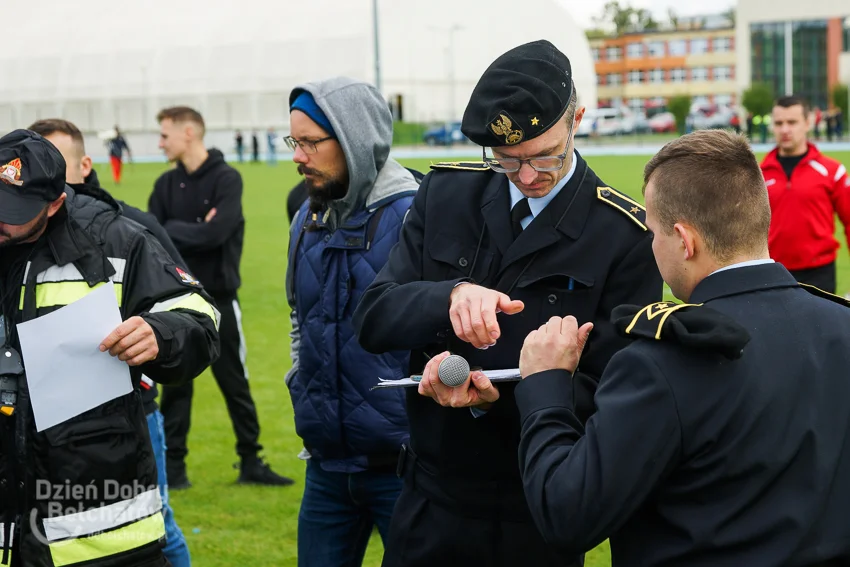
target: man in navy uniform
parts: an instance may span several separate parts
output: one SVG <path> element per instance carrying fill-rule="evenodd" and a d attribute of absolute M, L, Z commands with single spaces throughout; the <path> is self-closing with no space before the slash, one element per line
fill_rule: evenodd
<path fill-rule="evenodd" d="M 545 538 L 568 554 L 584 551 L 610 537 L 613 565 L 766 565 L 821 566 L 850 564 L 850 525 L 847 514 L 850 490 L 850 302 L 812 287 L 799 285 L 788 270 L 768 257 L 770 207 L 759 165 L 745 138 L 723 131 L 700 131 L 667 144 L 645 167 L 646 225 L 654 234 L 653 251 L 662 275 L 682 304 L 667 303 L 617 308 L 614 319 L 621 334 L 637 339 L 608 363 L 596 394 L 596 413 L 584 424 L 574 391 L 575 369 L 591 324 L 578 328 L 575 317 L 556 318 L 528 336 L 519 361 L 524 380 L 514 392 L 522 420 L 520 464 L 531 513 Z"/>
<path fill-rule="evenodd" d="M 571 314 L 597 323 L 576 387 L 584 419 L 592 413 L 595 384 L 612 355 L 627 344 L 608 322 L 614 306 L 661 300 L 662 282 L 651 256 L 651 240 L 643 221 L 643 207 L 604 184 L 575 150 L 572 139 L 585 109 L 578 106 L 568 58 L 549 42 L 539 41 L 520 46 L 497 58 L 481 78 L 463 115 L 462 132 L 484 150 L 485 163 L 437 165 L 422 182 L 390 259 L 363 296 L 353 319 L 364 349 L 377 353 L 400 349 L 411 350 L 410 371 L 419 373 L 432 357 L 420 387 L 406 392 L 412 444 L 401 452 L 399 471 L 406 481 L 394 512 L 383 565 L 432 566 L 441 563 L 471 566 L 569 565 L 557 548 L 547 544 L 534 525 L 523 494 L 518 462 L 519 416 L 513 397 L 514 384 L 494 386 L 479 372 L 457 388 L 446 388 L 436 378 L 436 366 L 450 351 L 485 369 L 518 368 L 520 347 L 527 334 L 553 316 Z"/>

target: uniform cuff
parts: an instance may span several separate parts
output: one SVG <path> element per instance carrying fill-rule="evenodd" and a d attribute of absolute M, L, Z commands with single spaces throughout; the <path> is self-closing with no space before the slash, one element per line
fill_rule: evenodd
<path fill-rule="evenodd" d="M 555 369 L 532 374 L 521 381 L 515 389 L 514 394 L 519 411 L 522 423 L 526 417 L 540 410 L 553 407 L 562 407 L 574 412 L 573 377 L 567 370 Z"/>

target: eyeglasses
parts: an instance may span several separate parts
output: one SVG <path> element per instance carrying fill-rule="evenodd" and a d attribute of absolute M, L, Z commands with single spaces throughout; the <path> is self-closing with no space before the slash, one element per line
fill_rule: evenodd
<path fill-rule="evenodd" d="M 525 159 L 515 158 L 491 158 L 486 156 L 486 148 L 483 152 L 483 161 L 494 171 L 502 173 L 510 173 L 519 171 L 523 163 L 526 163 L 535 170 L 539 172 L 557 171 L 562 168 L 568 152 L 566 148 L 564 152 L 555 156 L 543 156 Z M 569 147 L 569 141 L 566 146 Z"/>
<path fill-rule="evenodd" d="M 327 136 L 327 137 L 315 140 L 298 140 L 291 136 L 287 136 L 282 139 L 291 151 L 295 151 L 298 146 L 307 154 L 314 154 L 318 151 L 317 144 L 329 140 L 336 138 L 333 136 Z"/>

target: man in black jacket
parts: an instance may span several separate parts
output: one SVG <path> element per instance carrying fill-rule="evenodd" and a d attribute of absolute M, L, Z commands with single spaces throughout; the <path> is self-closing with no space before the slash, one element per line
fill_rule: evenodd
<path fill-rule="evenodd" d="M 160 244 L 144 228 L 122 216 L 119 205 L 105 194 L 98 197 L 78 194 L 65 183 L 66 163 L 55 146 L 34 132 L 18 129 L 0 139 L 0 259 L 2 321 L 4 357 L 0 420 L 0 531 L 3 535 L 1 562 L 7 565 L 41 567 L 82 564 L 107 567 L 117 565 L 155 567 L 167 565 L 160 548 L 165 533 L 156 467 L 139 390 L 143 373 L 160 383 L 177 383 L 195 378 L 218 356 L 218 314 L 200 284 L 166 254 Z M 34 420 L 27 352 L 21 353 L 19 325 L 54 313 L 105 285 L 114 288 L 123 323 L 102 340 L 98 350 L 128 364 L 132 391 L 41 431 Z M 75 377 L 70 371 L 65 384 L 73 390 Z"/>
<path fill-rule="evenodd" d="M 154 381 L 143 375 L 140 384 L 140 390 L 157 467 L 159 488 L 162 500 L 166 534 L 166 543 L 163 552 L 173 567 L 189 567 L 191 563 L 189 551 L 184 535 L 177 524 L 168 497 L 168 484 L 165 466 L 165 442 L 163 426 L 163 418 L 156 401 L 158 390 Z M 101 187 L 90 156 L 86 155 L 83 135 L 76 125 L 64 119 L 41 119 L 27 128 L 42 136 L 59 150 L 66 163 L 66 183 L 79 195 L 85 195 L 104 200 L 112 197 Z M 124 217 L 139 223 L 152 233 L 177 265 L 186 265 L 165 231 L 152 215 L 121 201 L 115 200 L 121 207 Z"/>
<path fill-rule="evenodd" d="M 514 48 L 496 60 L 478 82 L 463 117 L 463 132 L 489 154 L 485 163 L 439 165 L 423 179 L 388 262 L 363 295 L 352 321 L 367 352 L 411 349 L 410 371 L 419 374 L 430 355 L 433 369 L 450 351 L 487 370 L 517 368 L 521 344 L 528 333 L 553 316 L 571 314 L 596 322 L 597 329 L 576 384 L 585 420 L 593 411 L 593 397 L 598 379 L 613 354 L 627 344 L 607 322 L 613 308 L 622 303 L 646 303 L 662 299 L 662 283 L 654 264 L 641 206 L 606 185 L 574 149 L 573 137 L 585 110 L 577 105 L 569 60 L 549 42 L 539 41 Z M 481 374 L 476 374 L 456 389 L 428 379 L 406 392 L 411 444 L 399 465 L 406 482 L 396 507 L 384 558 L 384 567 L 462 564 L 469 566 L 535 565 L 565 567 L 578 557 L 566 559 L 536 530 L 524 498 L 517 459 L 519 416 L 513 398 L 514 384 L 493 385 Z"/>
<path fill-rule="evenodd" d="M 610 537 L 613 565 L 764 565 L 825 566 L 850 564 L 850 522 L 846 521 L 850 489 L 850 310 L 848 301 L 797 282 L 788 270 L 768 257 L 770 207 L 759 165 L 745 138 L 721 130 L 697 132 L 667 144 L 644 168 L 647 223 L 654 236 L 653 251 L 661 273 L 675 295 L 687 303 L 620 307 L 614 317 L 620 334 L 636 340 L 612 359 L 602 376 L 595 399 L 597 410 L 585 425 L 578 417 L 573 381 L 589 325 L 578 328 L 576 318 L 554 318 L 526 339 L 519 362 L 524 381 L 515 389 L 521 420 L 520 464 L 530 511 L 546 540 L 568 555 L 589 549 Z"/>
<path fill-rule="evenodd" d="M 239 172 L 228 165 L 219 150 L 206 148 L 204 144 L 204 120 L 198 112 L 188 107 L 175 107 L 162 110 L 157 117 L 161 129 L 160 146 L 169 161 L 176 162 L 176 167 L 160 176 L 149 199 L 148 208 L 164 228 L 195 275 L 214 298 L 221 312 L 221 356 L 212 366 L 212 372 L 224 396 L 237 440 L 237 452 L 241 459 L 239 482 L 248 484 L 289 485 L 293 480 L 274 473 L 258 454 L 262 448 L 258 441 L 260 429 L 255 405 L 249 389 L 244 338 L 237 292 L 241 284 L 239 268 L 242 252 L 245 222 L 242 210 L 242 180 Z M 168 476 L 171 488 L 186 488 L 190 486 L 185 468 L 186 440 L 190 426 L 193 385 L 189 383 L 178 387 L 164 389 L 161 408 L 165 419 Z"/>

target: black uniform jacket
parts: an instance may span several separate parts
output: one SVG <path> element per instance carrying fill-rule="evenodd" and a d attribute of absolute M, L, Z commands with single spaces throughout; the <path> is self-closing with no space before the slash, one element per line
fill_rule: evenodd
<path fill-rule="evenodd" d="M 616 335 L 609 321 L 612 309 L 621 303 L 646 303 L 660 300 L 663 286 L 651 253 L 651 239 L 643 223 L 644 212 L 641 206 L 607 187 L 579 156 L 573 178 L 512 243 L 508 179 L 480 164 L 441 165 L 423 179 L 391 257 L 362 298 L 353 318 L 363 348 L 375 353 L 399 349 L 411 349 L 411 372 L 421 371 L 427 358 L 447 349 L 485 369 L 516 368 L 524 338 L 553 316 L 575 315 L 580 322 L 592 321 L 596 324 L 583 359 L 577 397 L 583 400 L 582 415 L 590 415 L 596 382 L 613 354 L 628 343 Z M 499 384 L 500 398 L 485 415 L 475 418 L 468 408 L 446 408 L 408 388 L 407 397 L 412 447 L 424 468 L 435 471 L 450 484 L 451 477 L 496 482 L 499 491 L 521 492 L 517 452 L 519 437 L 519 417 L 512 393 L 516 384 Z M 524 301 L 525 309 L 517 315 L 497 315 L 502 335 L 495 346 L 480 351 L 454 337 L 449 316 L 449 298 L 454 285 L 466 279 Z M 454 495 L 461 507 L 469 494 Z"/>
<path fill-rule="evenodd" d="M 610 536 L 613 565 L 667 566 L 761 565 L 765 566 L 850 565 L 850 402 L 850 312 L 844 299 L 818 297 L 797 283 L 780 263 L 736 268 L 714 274 L 699 283 L 689 300 L 696 310 L 712 310 L 740 325 L 750 338 L 738 359 L 665 340 L 641 339 L 616 355 L 606 369 L 596 395 L 597 410 L 584 427 L 578 418 L 568 372 L 553 370 L 529 376 L 515 389 L 522 420 L 520 455 L 526 496 L 534 519 L 546 539 L 569 552 L 590 549 Z M 660 331 L 679 322 L 663 308 L 642 312 Z"/>

